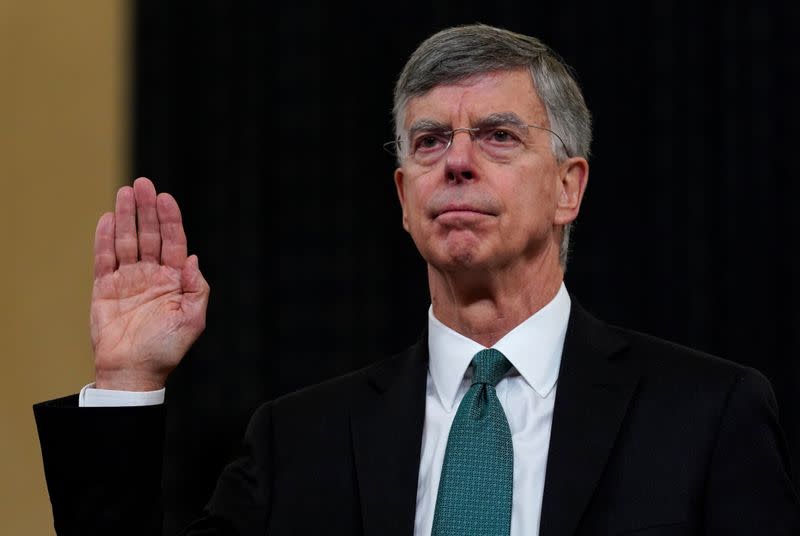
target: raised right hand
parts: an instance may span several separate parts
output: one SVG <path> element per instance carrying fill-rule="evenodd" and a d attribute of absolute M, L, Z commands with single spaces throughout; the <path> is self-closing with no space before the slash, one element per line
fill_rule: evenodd
<path fill-rule="evenodd" d="M 91 337 L 94 353 L 97 388 L 137 391 L 155 390 L 163 387 L 168 376 L 204 329 L 209 287 L 199 270 L 197 256 L 187 257 L 187 244 L 178 205 L 171 195 L 165 193 L 157 194 L 151 181 L 142 177 L 117 192 L 115 212 L 102 214 L 97 226 L 94 251 L 94 280 L 90 319 Z"/>

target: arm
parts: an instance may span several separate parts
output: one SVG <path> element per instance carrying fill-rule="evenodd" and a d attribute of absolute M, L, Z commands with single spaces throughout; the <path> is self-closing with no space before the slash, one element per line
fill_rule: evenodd
<path fill-rule="evenodd" d="M 771 388 L 766 378 L 753 370 L 747 369 L 732 386 L 721 421 L 709 471 L 706 498 L 706 533 L 712 535 L 740 535 L 763 534 L 788 536 L 800 534 L 800 502 L 791 480 L 787 448 L 777 418 L 777 405 Z"/>
<path fill-rule="evenodd" d="M 162 405 L 131 408 L 118 407 L 82 408 L 77 407 L 77 395 L 38 404 L 33 409 L 39 435 L 45 473 L 56 532 L 59 536 L 77 534 L 135 534 L 146 536 L 161 534 L 162 511 L 161 506 L 161 477 L 164 430 L 164 410 Z"/>
<path fill-rule="evenodd" d="M 203 330 L 209 287 L 200 273 L 196 256 L 188 257 L 186 239 L 177 202 L 168 194 L 157 194 L 150 180 L 139 177 L 132 186 L 122 187 L 117 194 L 115 212 L 103 214 L 97 225 L 94 250 L 94 282 L 90 316 L 91 338 L 94 353 L 97 388 L 112 390 L 155 391 L 163 388 L 168 376 Z M 162 406 L 135 408 L 77 408 L 77 396 L 36 405 L 34 409 L 56 527 L 60 534 L 161 534 L 160 490 L 164 420 Z"/>
<path fill-rule="evenodd" d="M 164 406 L 85 408 L 77 408 L 77 396 L 72 396 L 35 405 L 34 412 L 38 429 L 56 531 L 59 536 L 78 534 L 157 536 L 162 534 L 161 478 L 164 421 Z M 182 536 L 264 535 L 268 521 L 271 462 L 271 405 L 264 405 L 254 415 L 249 424 L 244 441 L 244 451 L 239 459 L 227 466 L 219 478 L 216 489 L 201 517 L 183 531 Z"/>

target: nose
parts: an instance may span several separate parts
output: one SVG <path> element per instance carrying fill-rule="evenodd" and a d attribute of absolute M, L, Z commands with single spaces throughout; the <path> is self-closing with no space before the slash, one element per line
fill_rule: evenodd
<path fill-rule="evenodd" d="M 471 129 L 467 128 L 459 128 L 453 130 L 449 147 L 445 156 L 445 175 L 449 181 L 458 182 L 466 180 L 470 180 L 474 178 L 474 152 L 473 133 Z M 460 133 L 464 133 L 467 136 L 456 136 Z"/>

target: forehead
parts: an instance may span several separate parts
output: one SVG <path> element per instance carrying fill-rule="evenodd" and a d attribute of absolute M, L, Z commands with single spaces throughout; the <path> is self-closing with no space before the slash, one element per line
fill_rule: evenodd
<path fill-rule="evenodd" d="M 410 99 L 405 107 L 404 120 L 405 129 L 419 120 L 433 120 L 455 126 L 465 121 L 474 121 L 494 113 L 512 112 L 527 121 L 541 123 L 546 120 L 546 111 L 535 90 L 529 69 L 493 72 L 474 76 L 456 83 L 438 85 L 423 95 Z"/>

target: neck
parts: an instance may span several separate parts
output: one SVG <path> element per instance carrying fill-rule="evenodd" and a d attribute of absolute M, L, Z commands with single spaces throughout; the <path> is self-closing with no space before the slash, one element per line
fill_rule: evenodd
<path fill-rule="evenodd" d="M 428 271 L 433 311 L 437 319 L 454 330 L 486 347 L 490 347 L 517 326 L 550 302 L 558 292 L 563 280 L 563 271 L 557 261 L 540 266 L 527 264 L 507 267 L 499 271 L 476 271 L 443 272 L 429 265 Z"/>

